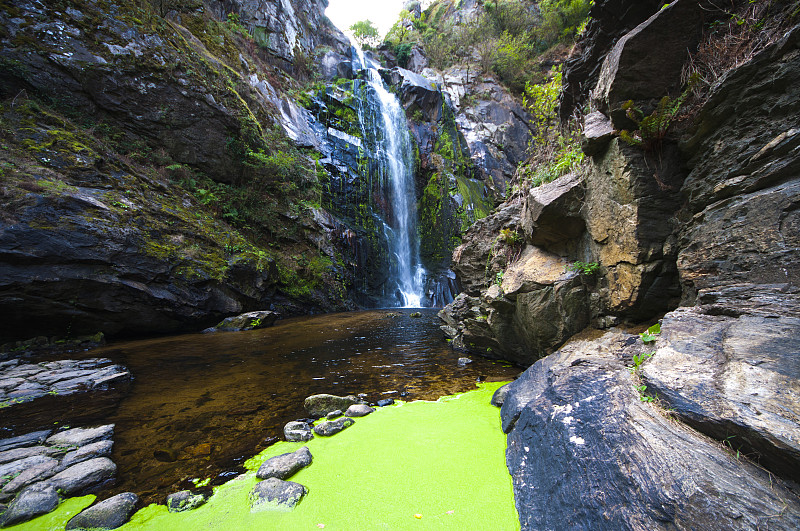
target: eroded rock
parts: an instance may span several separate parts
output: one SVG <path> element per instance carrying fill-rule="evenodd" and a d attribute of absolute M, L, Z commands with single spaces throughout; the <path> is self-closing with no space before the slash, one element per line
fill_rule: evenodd
<path fill-rule="evenodd" d="M 375 411 L 375 409 L 366 404 L 356 404 L 349 407 L 345 412 L 345 416 L 350 417 L 362 417 L 367 415 Z"/>
<path fill-rule="evenodd" d="M 284 436 L 287 441 L 298 442 L 304 442 L 313 438 L 313 434 L 311 426 L 308 423 L 299 421 L 291 421 L 284 426 Z"/>

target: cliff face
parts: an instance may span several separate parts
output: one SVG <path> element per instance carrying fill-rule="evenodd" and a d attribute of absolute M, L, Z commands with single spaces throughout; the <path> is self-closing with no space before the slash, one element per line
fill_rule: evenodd
<path fill-rule="evenodd" d="M 724 35 L 707 29 L 736 23 L 700 2 L 681 0 L 646 14 L 635 14 L 611 0 L 595 4 L 594 32 L 565 74 L 572 87 L 592 87 L 592 93 L 570 92 L 564 102 L 592 100 L 594 112 L 585 117 L 583 149 L 592 158 L 585 171 L 527 191 L 472 228 L 454 255 L 454 266 L 467 290 L 442 312 L 446 331 L 460 349 L 533 365 L 510 387 L 502 409 L 503 427 L 509 436 L 507 463 L 512 475 L 523 529 L 574 528 L 582 529 L 753 528 L 767 521 L 776 528 L 793 529 L 800 521 L 800 503 L 796 489 L 800 464 L 800 408 L 794 339 L 798 332 L 796 279 L 800 257 L 794 222 L 798 183 L 796 114 L 800 25 L 793 27 L 786 3 L 762 3 L 758 36 L 750 54 L 730 63 L 725 74 L 709 81 L 703 97 L 692 100 L 681 83 L 681 73 L 691 54 Z M 642 337 L 634 323 L 659 319 L 660 329 Z M 682 102 L 690 102 L 680 125 L 669 126 Z M 647 115 L 664 122 L 648 130 Z M 524 235 L 523 241 L 506 237 L 514 231 Z"/>

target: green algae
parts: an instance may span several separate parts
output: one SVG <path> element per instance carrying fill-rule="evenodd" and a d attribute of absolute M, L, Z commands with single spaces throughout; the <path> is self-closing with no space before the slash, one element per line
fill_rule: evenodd
<path fill-rule="evenodd" d="M 520 528 L 514 504 L 512 482 L 505 465 L 505 437 L 500 428 L 499 410 L 489 404 L 492 394 L 502 383 L 480 384 L 477 390 L 431 402 L 417 401 L 379 409 L 368 417 L 358 418 L 353 426 L 330 438 L 317 437 L 307 443 L 280 442 L 245 463 L 249 472 L 217 488 L 206 504 L 192 511 L 170 514 L 164 505 L 150 505 L 135 514 L 124 530 L 262 529 L 279 530 L 318 529 L 320 524 L 329 530 L 432 529 L 486 529 L 507 530 Z M 257 481 L 254 471 L 269 457 L 295 450 L 307 445 L 314 457 L 313 464 L 289 479 L 307 486 L 308 494 L 292 512 L 250 512 L 248 496 Z M 42 527 L 43 517 L 30 523 L 35 530 L 63 529 L 65 502 L 47 522 L 56 522 L 56 527 Z"/>

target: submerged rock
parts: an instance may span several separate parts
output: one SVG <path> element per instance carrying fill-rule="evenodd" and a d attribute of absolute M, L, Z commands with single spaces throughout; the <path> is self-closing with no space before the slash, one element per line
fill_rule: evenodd
<path fill-rule="evenodd" d="M 465 357 L 460 357 L 457 361 L 457 366 L 460 367 L 465 367 L 469 364 L 473 362 L 473 360 L 469 358 Z"/>
<path fill-rule="evenodd" d="M 7 527 L 31 520 L 33 518 L 51 512 L 58 506 L 59 498 L 56 488 L 48 483 L 36 483 L 24 489 L 8 507 L 6 511 L 0 517 L 0 527 Z"/>
<path fill-rule="evenodd" d="M 313 434 L 311 426 L 308 423 L 299 421 L 291 421 L 284 426 L 284 435 L 287 441 L 296 442 L 304 442 L 313 438 Z"/>
<path fill-rule="evenodd" d="M 290 477 L 303 468 L 309 466 L 312 462 L 313 458 L 311 453 L 307 447 L 303 447 L 294 452 L 282 454 L 271 458 L 264 462 L 259 468 L 256 474 L 256 478 L 263 479 L 274 478 L 285 479 Z"/>
<path fill-rule="evenodd" d="M 290 510 L 296 506 L 307 492 L 307 490 L 303 485 L 288 481 L 284 481 L 277 478 L 270 478 L 256 484 L 250 495 L 251 512 L 257 512 L 267 510 Z"/>
<path fill-rule="evenodd" d="M 346 410 L 349 406 L 363 402 L 353 395 L 343 397 L 327 394 L 318 394 L 307 397 L 304 402 L 304 406 L 309 415 L 316 417 L 321 417 L 325 416 L 332 411 L 339 410 Z"/>
<path fill-rule="evenodd" d="M 100 502 L 84 510 L 69 520 L 65 526 L 65 530 L 92 530 L 115 529 L 125 524 L 134 512 L 139 499 L 135 493 L 126 492 L 117 495 Z"/>
<path fill-rule="evenodd" d="M 206 497 L 201 494 L 194 494 L 189 489 L 168 495 L 166 499 L 166 504 L 170 513 L 182 512 L 194 509 L 202 505 L 206 502 Z"/>
<path fill-rule="evenodd" d="M 354 424 L 353 420 L 347 417 L 343 417 L 336 420 L 330 421 L 326 421 L 314 426 L 314 431 L 317 435 L 324 436 L 330 436 L 336 434 Z"/>

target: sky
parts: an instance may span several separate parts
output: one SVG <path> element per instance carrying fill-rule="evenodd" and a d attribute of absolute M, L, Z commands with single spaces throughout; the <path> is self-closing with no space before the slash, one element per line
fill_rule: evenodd
<path fill-rule="evenodd" d="M 344 32 L 350 35 L 348 28 L 355 22 L 367 19 L 375 23 L 382 38 L 395 23 L 402 8 L 407 0 L 329 0 L 329 5 L 325 13 L 335 25 Z"/>

